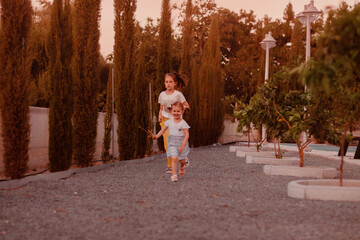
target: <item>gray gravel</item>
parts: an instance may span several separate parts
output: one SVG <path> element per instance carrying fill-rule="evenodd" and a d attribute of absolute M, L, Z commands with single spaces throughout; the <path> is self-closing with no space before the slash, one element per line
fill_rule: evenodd
<path fill-rule="evenodd" d="M 244 158 L 237 158 L 234 153 L 229 153 L 229 146 L 208 146 L 191 150 L 190 156 L 191 164 L 187 170 L 186 175 L 176 183 L 170 182 L 170 174 L 165 173 L 166 164 L 165 155 L 160 155 L 147 159 L 122 162 L 118 166 L 94 173 L 84 173 L 75 175 L 65 180 L 32 182 L 16 190 L 0 191 L 0 239 L 360 239 L 360 206 L 358 202 L 347 202 L 300 200 L 287 197 L 287 183 L 298 178 L 281 176 L 271 177 L 263 174 L 263 165 L 246 164 Z M 338 162 L 324 158 L 311 156 L 306 159 L 305 165 L 339 166 Z M 360 166 L 345 165 L 345 178 L 360 179 Z M 287 151 L 288 156 L 296 154 Z"/>

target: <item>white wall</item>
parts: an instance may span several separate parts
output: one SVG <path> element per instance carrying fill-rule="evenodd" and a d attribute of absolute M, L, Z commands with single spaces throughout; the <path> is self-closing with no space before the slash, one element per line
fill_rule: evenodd
<path fill-rule="evenodd" d="M 48 162 L 48 140 L 49 136 L 48 125 L 48 117 L 49 109 L 46 108 L 30 107 L 30 122 L 31 126 L 29 150 L 29 166 L 31 170 L 35 168 L 38 170 L 43 168 L 47 166 Z M 218 141 L 223 144 L 238 141 L 247 141 L 248 137 L 236 132 L 236 130 L 238 123 L 236 122 L 232 122 L 228 116 L 224 122 L 224 128 L 223 132 Z M 101 159 L 101 154 L 104 132 L 104 121 L 105 113 L 99 113 L 97 131 L 96 146 L 95 159 Z M 4 167 L 3 158 L 3 148 L 2 139 L 0 134 L 0 173 L 3 172 Z M 117 135 L 116 131 L 117 127 L 117 121 L 115 116 L 115 144 L 114 142 L 115 149 L 114 153 L 115 157 L 118 157 L 118 152 Z M 253 131 L 256 138 L 258 135 L 257 131 Z M 110 153 L 112 153 L 112 143 L 110 146 Z M 1 133 L 1 121 L 0 123 L 0 131 Z M 253 141 L 253 137 L 251 140 Z"/>
<path fill-rule="evenodd" d="M 32 169 L 41 169 L 47 166 L 48 162 L 48 144 L 49 132 L 48 117 L 49 109 L 47 108 L 30 107 L 30 121 L 31 129 L 30 133 L 29 154 L 29 161 L 28 166 Z M 97 132 L 96 145 L 95 159 L 101 159 L 101 154 L 104 132 L 104 121 L 105 113 L 99 113 L 98 122 Z M 3 155 L 3 140 L 0 133 L 0 174 L 4 170 Z M 115 152 L 115 157 L 118 157 L 118 148 L 117 141 L 115 140 Z M 117 121 L 115 116 L 115 139 L 117 138 L 116 127 L 117 129 Z M 110 155 L 112 152 L 112 143 L 110 146 Z M 0 131 L 1 133 L 1 120 L 0 122 Z"/>

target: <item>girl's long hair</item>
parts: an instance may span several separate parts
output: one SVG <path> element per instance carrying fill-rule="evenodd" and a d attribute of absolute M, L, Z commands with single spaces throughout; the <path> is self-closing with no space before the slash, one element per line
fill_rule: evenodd
<path fill-rule="evenodd" d="M 175 90 L 181 90 L 185 88 L 188 82 L 188 77 L 186 75 L 177 73 L 178 72 L 171 72 L 173 73 L 168 73 L 164 76 L 169 76 L 173 78 L 174 82 L 177 83 L 175 88 L 177 89 Z"/>

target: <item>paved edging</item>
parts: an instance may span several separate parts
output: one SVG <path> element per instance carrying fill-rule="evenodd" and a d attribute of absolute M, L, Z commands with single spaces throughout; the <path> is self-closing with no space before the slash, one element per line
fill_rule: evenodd
<path fill-rule="evenodd" d="M 332 178 L 336 178 L 337 176 L 337 170 L 334 168 L 330 167 L 308 166 L 304 167 L 294 166 L 289 166 L 281 165 L 283 166 L 271 165 L 265 165 L 263 169 L 263 170 L 266 175 L 270 175 L 275 176 L 273 175 L 289 176 L 302 177 L 319 178 L 323 178 L 327 179 Z"/>
<path fill-rule="evenodd" d="M 0 190 L 8 190 L 18 188 L 23 186 L 29 183 L 37 181 L 54 181 L 70 177 L 75 174 L 86 173 L 92 173 L 112 167 L 137 162 L 145 162 L 153 159 L 154 156 L 141 159 L 122 161 L 112 162 L 102 165 L 89 167 L 72 169 L 57 172 L 38 175 L 26 177 L 21 179 L 17 179 L 0 182 Z"/>
<path fill-rule="evenodd" d="M 253 156 L 252 156 L 246 156 L 246 163 L 253 164 L 257 164 L 276 165 L 299 165 L 300 159 L 295 157 L 284 157 L 281 159 L 277 159 L 274 157 Z"/>
<path fill-rule="evenodd" d="M 301 199 L 320 200 L 350 201 L 360 201 L 360 180 L 354 180 L 344 179 L 342 188 L 339 185 L 339 180 L 337 179 L 335 180 L 305 180 L 291 181 L 288 185 L 287 189 L 287 193 L 289 197 Z"/>

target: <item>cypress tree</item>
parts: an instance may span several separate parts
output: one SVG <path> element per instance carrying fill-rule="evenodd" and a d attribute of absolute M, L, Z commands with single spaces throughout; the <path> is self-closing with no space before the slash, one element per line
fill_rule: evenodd
<path fill-rule="evenodd" d="M 151 129 L 151 121 L 149 113 L 149 84 L 146 73 L 146 61 L 145 56 L 146 58 L 145 48 L 144 44 L 141 44 L 138 53 L 137 61 L 136 78 L 136 100 L 135 104 L 136 108 L 136 116 L 137 124 L 142 127 L 146 129 Z M 148 135 L 140 129 L 138 127 L 137 138 L 137 157 L 141 158 L 145 156 L 149 143 L 148 139 Z"/>
<path fill-rule="evenodd" d="M 157 101 L 161 92 L 164 88 L 164 80 L 165 74 L 170 72 L 172 67 L 171 66 L 171 40 L 172 35 L 171 22 L 171 17 L 170 0 L 162 0 L 162 6 L 161 17 L 159 29 L 158 51 L 157 68 L 155 87 L 155 98 Z M 159 138 L 158 143 L 159 149 L 164 150 L 163 138 Z M 159 104 L 155 104 L 155 111 L 159 113 Z M 159 131 L 159 124 L 158 129 Z"/>
<path fill-rule="evenodd" d="M 186 14 L 183 25 L 183 43 L 182 50 L 181 63 L 180 67 L 179 72 L 184 74 L 189 77 L 190 77 L 191 71 L 191 66 L 192 46 L 193 46 L 192 41 L 193 36 L 192 35 L 192 29 L 193 25 L 192 20 L 192 0 L 188 0 L 187 2 L 186 9 Z"/>
<path fill-rule="evenodd" d="M 134 119 L 136 115 L 134 104 L 135 100 L 135 65 L 134 58 L 135 42 L 134 38 L 135 30 L 135 22 L 134 15 L 136 8 L 136 0 L 115 0 L 114 4 L 115 8 L 115 37 L 114 56 L 116 91 L 116 109 L 118 121 L 118 142 L 120 154 L 120 160 L 131 159 L 135 157 L 136 147 L 136 127 Z"/>
<path fill-rule="evenodd" d="M 95 151 L 96 141 L 98 111 L 97 104 L 97 100 L 100 72 L 100 47 L 99 42 L 100 32 L 99 28 L 100 12 L 100 0 L 75 0 L 75 7 L 74 55 L 73 64 L 74 88 L 73 142 L 73 160 L 80 166 L 85 167 L 91 165 Z"/>
<path fill-rule="evenodd" d="M 46 46 L 46 49 L 49 60 L 50 90 L 49 130 L 49 147 L 48 151 L 49 157 L 49 167 L 51 172 L 59 171 L 69 169 L 71 165 L 72 155 L 72 124 L 71 120 L 73 109 L 72 76 L 71 71 L 71 62 L 73 46 L 72 37 L 72 30 L 70 0 L 54 0 L 52 7 L 51 20 Z"/>
<path fill-rule="evenodd" d="M 216 143 L 223 129 L 224 109 L 222 99 L 224 96 L 224 85 L 221 72 L 220 38 L 219 33 L 219 23 L 218 16 L 214 15 L 211 23 L 209 37 L 205 45 L 202 60 L 202 64 L 199 73 L 199 94 L 199 108 L 194 110 L 199 112 L 199 126 L 201 130 L 199 133 L 201 137 L 200 142 L 201 145 L 206 145 Z"/>
<path fill-rule="evenodd" d="M 109 73 L 109 75 L 107 85 L 106 109 L 106 113 L 104 121 L 104 133 L 102 151 L 101 156 L 101 160 L 105 162 L 111 161 L 110 160 L 110 154 L 109 152 L 111 140 L 111 132 L 113 124 L 112 119 L 113 118 L 112 103 L 113 99 L 112 98 L 112 68 L 111 66 Z"/>
<path fill-rule="evenodd" d="M 32 9 L 31 0 L 1 0 L 1 13 L 0 56 L 0 97 L 2 136 L 3 140 L 4 152 L 3 158 L 5 162 L 5 175 L 13 179 L 20 178 L 26 173 L 28 160 L 29 159 L 28 150 L 30 130 L 29 107 L 29 92 L 30 70 L 30 64 L 28 56 L 28 36 L 31 23 Z"/>

